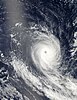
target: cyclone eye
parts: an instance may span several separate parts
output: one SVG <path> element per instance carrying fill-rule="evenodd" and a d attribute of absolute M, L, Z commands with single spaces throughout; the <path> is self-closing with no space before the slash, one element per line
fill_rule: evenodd
<path fill-rule="evenodd" d="M 45 54 L 47 54 L 47 51 L 44 51 Z"/>

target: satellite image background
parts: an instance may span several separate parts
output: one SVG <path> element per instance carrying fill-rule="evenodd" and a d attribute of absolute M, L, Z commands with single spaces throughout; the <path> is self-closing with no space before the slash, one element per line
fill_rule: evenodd
<path fill-rule="evenodd" d="M 0 0 L 0 100 L 77 100 L 77 0 Z M 30 50 L 31 46 L 36 48 L 32 49 L 34 53 L 34 50 L 37 50 L 37 46 L 40 48 L 42 46 L 37 45 L 38 39 L 40 44 L 42 40 L 40 39 L 41 35 L 42 35 L 43 40 L 47 42 L 47 39 L 49 39 L 48 43 L 49 41 L 51 44 L 51 40 L 49 38 L 55 36 L 54 38 L 56 37 L 55 41 L 59 44 L 57 40 L 58 39 L 60 43 L 60 47 L 61 53 L 61 61 L 60 58 L 56 64 L 54 65 L 58 67 L 53 67 L 52 70 L 48 69 L 50 67 L 47 67 L 48 70 L 46 71 L 36 67 L 36 61 L 39 58 L 35 56 L 39 54 L 36 51 L 34 57 L 36 57 L 36 60 L 31 59 L 31 53 L 32 51 Z M 41 60 L 41 64 L 38 63 L 38 66 L 44 65 L 43 64 Z M 58 66 L 59 61 L 60 62 L 60 66 Z M 52 36 L 51 35 L 52 32 Z"/>

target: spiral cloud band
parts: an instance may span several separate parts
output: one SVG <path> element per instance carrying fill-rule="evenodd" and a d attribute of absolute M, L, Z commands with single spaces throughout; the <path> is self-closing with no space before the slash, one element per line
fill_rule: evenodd
<path fill-rule="evenodd" d="M 38 36 L 35 43 L 33 45 L 31 49 L 31 56 L 33 61 L 37 68 L 40 68 L 42 70 L 50 70 L 51 69 L 52 71 L 53 67 L 54 67 L 58 66 L 60 63 L 61 55 L 60 48 L 60 44 L 56 37 L 52 35 L 52 34 L 48 36 L 48 35 L 43 34 L 39 36 Z"/>
<path fill-rule="evenodd" d="M 23 61 L 19 59 L 18 60 L 16 56 L 12 56 L 12 60 L 11 65 L 13 65 L 14 68 L 19 77 L 21 77 L 28 86 L 29 86 L 40 95 L 43 95 L 42 92 L 50 99 L 48 100 L 67 100 L 68 97 L 68 100 L 77 100 L 77 82 L 75 83 L 71 78 L 62 76 L 62 75 L 63 74 L 59 73 L 58 68 L 60 66 L 61 62 L 61 52 L 59 40 L 52 34 L 46 34 L 40 33 L 42 34 L 38 34 L 37 37 L 33 37 L 31 36 L 33 40 L 31 45 L 29 47 L 31 48 L 29 48 L 27 53 L 29 54 L 29 52 L 31 56 L 30 56 L 33 62 L 33 63 L 37 69 L 37 70 L 35 71 L 40 72 L 39 74 L 38 74 L 34 72 L 31 71 L 33 70 L 29 70 L 29 68 L 30 66 L 23 62 Z M 44 74 L 40 75 L 41 72 L 43 73 Z M 30 67 L 34 68 L 33 66 Z"/>

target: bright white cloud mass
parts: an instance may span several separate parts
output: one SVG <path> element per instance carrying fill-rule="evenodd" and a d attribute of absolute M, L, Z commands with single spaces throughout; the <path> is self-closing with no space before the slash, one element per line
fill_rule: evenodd
<path fill-rule="evenodd" d="M 60 50 L 60 46 L 59 42 L 56 37 L 55 37 L 52 35 L 48 36 L 44 34 L 43 34 L 39 36 L 38 36 L 36 41 L 33 45 L 31 49 L 33 49 L 31 51 L 31 55 L 34 63 L 38 69 L 45 70 L 49 70 L 54 68 L 52 67 L 58 66 L 59 62 L 60 64 L 61 55 Z"/>

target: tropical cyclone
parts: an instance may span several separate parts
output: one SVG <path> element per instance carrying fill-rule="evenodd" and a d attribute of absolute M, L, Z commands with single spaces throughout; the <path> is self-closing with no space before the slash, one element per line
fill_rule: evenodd
<path fill-rule="evenodd" d="M 51 70 L 56 67 L 60 65 L 61 57 L 61 53 L 59 40 L 52 34 L 48 36 L 49 35 L 43 34 L 39 35 L 35 40 L 35 44 L 34 42 L 31 48 L 31 56 L 34 63 L 37 68 L 43 71 L 44 70 Z"/>
<path fill-rule="evenodd" d="M 59 69 L 61 62 L 61 49 L 59 41 L 53 34 L 46 35 L 48 34 L 40 33 L 42 34 L 38 34 L 36 38 L 33 38 L 32 36 L 32 44 L 28 44 L 29 46 L 28 52 L 25 54 L 29 53 L 28 54 L 30 53 L 31 56 L 30 56 L 33 62 L 33 63 L 37 69 L 38 70 L 34 69 L 34 66 L 31 66 L 32 69 L 37 71 L 37 73 L 36 73 L 31 70 L 30 72 L 29 68 L 30 66 L 23 62 L 21 62 L 23 61 L 16 58 L 18 57 L 12 57 L 12 61 L 11 64 L 14 68 L 14 69 L 20 78 L 21 77 L 24 81 L 25 83 L 33 89 L 33 91 L 35 91 L 39 94 L 37 95 L 42 95 L 44 94 L 40 94 L 43 92 L 48 99 L 49 97 L 49 100 L 77 100 L 77 81 L 72 79 L 72 78 L 64 76 L 60 73 L 58 69 Z M 41 73 L 43 74 L 40 75 L 40 73 Z M 28 61 L 30 59 L 29 57 Z M 39 74 L 37 74 L 38 72 Z M 35 98 L 35 95 L 34 96 Z"/>

